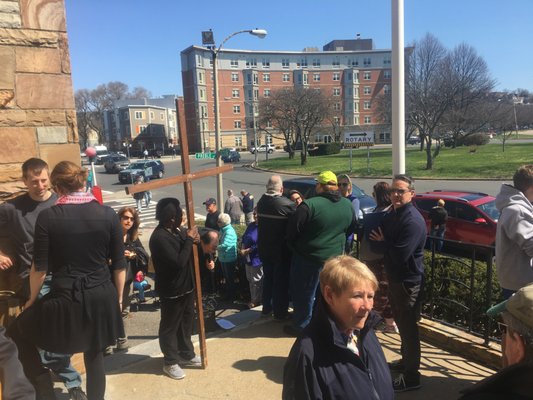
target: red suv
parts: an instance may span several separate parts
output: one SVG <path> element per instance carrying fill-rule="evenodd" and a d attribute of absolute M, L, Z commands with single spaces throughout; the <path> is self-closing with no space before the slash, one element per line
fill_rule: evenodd
<path fill-rule="evenodd" d="M 430 209 L 436 206 L 439 199 L 445 200 L 445 208 L 448 213 L 448 218 L 446 226 L 445 239 L 485 245 L 494 246 L 495 242 L 497 221 L 500 214 L 495 205 L 495 198 L 484 193 L 464 191 L 442 190 L 434 190 L 434 191 L 417 194 L 413 200 L 414 204 L 421 213 L 426 221 L 429 233 L 430 227 L 430 222 L 428 217 Z"/>

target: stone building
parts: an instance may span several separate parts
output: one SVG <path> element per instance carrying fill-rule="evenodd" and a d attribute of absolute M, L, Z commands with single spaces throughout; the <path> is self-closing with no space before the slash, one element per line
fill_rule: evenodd
<path fill-rule="evenodd" d="M 65 6 L 63 0 L 0 0 L 0 184 L 0 196 L 15 192 L 22 188 L 21 177 L 21 164 L 30 157 L 39 157 L 47 161 L 52 168 L 57 162 L 65 159 L 79 163 L 80 159 L 67 33 L 66 29 Z"/>

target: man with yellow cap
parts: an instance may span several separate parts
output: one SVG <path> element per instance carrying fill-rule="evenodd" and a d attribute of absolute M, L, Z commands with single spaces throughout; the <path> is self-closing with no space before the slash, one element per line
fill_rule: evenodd
<path fill-rule="evenodd" d="M 337 177 L 332 171 L 323 171 L 316 179 L 316 196 L 305 200 L 299 205 L 294 214 L 290 217 L 287 229 L 287 239 L 289 247 L 293 250 L 291 265 L 290 289 L 293 302 L 294 313 L 292 323 L 284 328 L 286 333 L 297 336 L 310 322 L 319 280 L 319 274 L 326 260 L 331 257 L 343 254 L 347 235 L 354 231 L 356 224 L 356 217 L 350 201 L 339 195 Z"/>

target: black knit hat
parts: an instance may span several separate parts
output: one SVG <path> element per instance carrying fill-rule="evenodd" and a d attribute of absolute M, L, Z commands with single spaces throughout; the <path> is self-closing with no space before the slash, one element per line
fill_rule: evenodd
<path fill-rule="evenodd" d="M 163 223 L 167 222 L 173 218 L 181 221 L 182 215 L 182 211 L 179 200 L 175 198 L 164 198 L 159 200 L 156 206 L 156 219 Z"/>

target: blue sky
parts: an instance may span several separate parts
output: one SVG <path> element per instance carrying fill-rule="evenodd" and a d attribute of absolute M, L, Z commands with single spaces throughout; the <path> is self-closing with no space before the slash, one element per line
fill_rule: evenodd
<path fill-rule="evenodd" d="M 217 43 L 233 32 L 243 29 L 262 28 L 268 31 L 268 36 L 262 40 L 247 34 L 237 35 L 226 44 L 225 48 L 268 50 L 301 50 L 305 47 L 320 47 L 334 39 L 349 39 L 360 33 L 362 38 L 372 38 L 376 49 L 391 48 L 391 0 L 338 0 L 334 2 L 314 0 L 272 0 L 263 2 L 214 0 L 193 1 L 183 0 L 65 0 L 67 12 L 67 28 L 69 36 L 74 89 L 92 89 L 99 84 L 115 80 L 123 81 L 131 87 L 143 86 L 155 96 L 166 94 L 182 94 L 180 52 L 191 45 L 201 45 L 201 31 L 213 29 Z M 531 22 L 533 14 L 533 0 L 405 0 L 405 41 L 407 45 L 431 32 L 449 49 L 462 42 L 472 45 L 486 61 L 499 90 L 523 88 L 533 91 L 533 32 Z"/>

